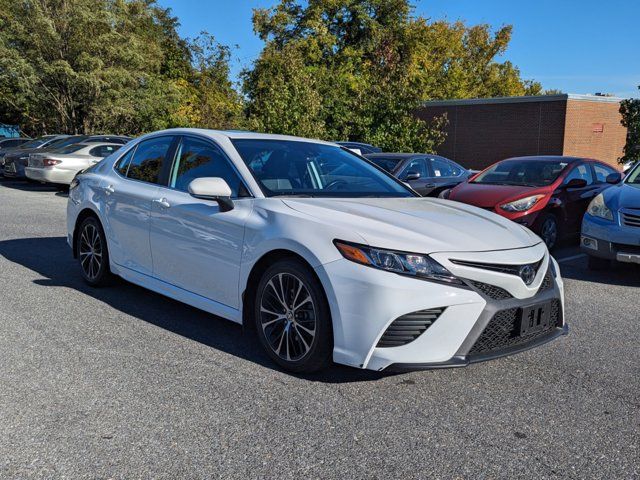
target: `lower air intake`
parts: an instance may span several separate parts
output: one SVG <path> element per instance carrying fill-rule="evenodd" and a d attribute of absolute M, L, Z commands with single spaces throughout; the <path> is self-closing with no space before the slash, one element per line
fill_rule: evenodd
<path fill-rule="evenodd" d="M 439 317 L 446 308 L 437 308 L 435 309 L 423 310 L 404 315 L 394 320 L 384 333 L 377 344 L 377 348 L 383 348 L 403 346 L 415 340 L 431 326 Z"/>
<path fill-rule="evenodd" d="M 562 318 L 561 305 L 559 300 L 554 300 L 551 305 L 550 321 L 546 329 L 538 331 L 528 335 L 519 335 L 519 308 L 514 308 L 498 311 L 489 322 L 474 345 L 469 352 L 470 356 L 492 353 L 499 350 L 524 344 L 548 334 L 558 327 L 562 326 Z"/>

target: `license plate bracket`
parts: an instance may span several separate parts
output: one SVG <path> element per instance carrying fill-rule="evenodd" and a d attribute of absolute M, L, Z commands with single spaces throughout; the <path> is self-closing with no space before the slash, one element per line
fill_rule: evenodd
<path fill-rule="evenodd" d="M 550 322 L 551 304 L 550 302 L 546 302 L 523 307 L 520 310 L 520 325 L 519 332 L 520 336 L 528 335 L 530 334 L 548 329 Z"/>

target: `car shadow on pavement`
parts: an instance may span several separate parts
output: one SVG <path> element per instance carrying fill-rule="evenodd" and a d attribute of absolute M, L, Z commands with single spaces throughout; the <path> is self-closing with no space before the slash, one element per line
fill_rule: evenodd
<path fill-rule="evenodd" d="M 4 177 L 0 177 L 0 184 L 4 187 L 17 190 L 26 191 L 33 191 L 54 192 L 59 191 L 57 187 L 53 185 L 30 181 L 19 179 L 12 179 Z"/>
<path fill-rule="evenodd" d="M 587 257 L 575 260 L 569 263 L 565 263 L 560 265 L 562 277 L 570 279 L 606 285 L 612 285 L 630 287 L 640 287 L 640 266 L 634 264 L 614 263 L 608 268 L 604 270 L 590 270 L 587 265 Z"/>
<path fill-rule="evenodd" d="M 44 278 L 33 281 L 38 285 L 71 288 L 97 299 L 126 314 L 195 341 L 271 369 L 281 371 L 263 352 L 254 333 L 250 331 L 246 331 L 239 325 L 191 307 L 120 279 L 116 280 L 112 287 L 92 288 L 84 283 L 64 237 L 36 237 L 0 241 L 0 255 L 10 261 L 36 272 Z M 370 381 L 394 375 L 351 368 L 339 365 L 332 365 L 329 369 L 315 374 L 294 376 L 305 380 L 328 383 L 346 383 Z"/>

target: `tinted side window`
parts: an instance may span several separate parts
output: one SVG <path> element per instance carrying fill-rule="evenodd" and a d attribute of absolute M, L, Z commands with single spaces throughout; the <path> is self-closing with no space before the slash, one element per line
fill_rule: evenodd
<path fill-rule="evenodd" d="M 163 163 L 173 141 L 173 137 L 161 137 L 147 140 L 140 143 L 137 147 L 128 168 L 127 177 L 133 179 L 150 183 L 158 183 Z"/>
<path fill-rule="evenodd" d="M 130 162 L 134 152 L 135 152 L 136 148 L 135 147 L 130 150 L 122 157 L 118 161 L 115 168 L 121 175 L 126 177 Z"/>
<path fill-rule="evenodd" d="M 577 178 L 578 179 L 582 179 L 586 180 L 588 185 L 593 184 L 593 177 L 590 169 L 588 165 L 584 164 L 580 164 L 571 171 L 567 176 L 564 183 L 566 183 L 573 179 Z"/>
<path fill-rule="evenodd" d="M 118 148 L 117 146 L 106 145 L 95 147 L 89 151 L 89 154 L 93 156 L 100 157 L 105 157 L 116 151 Z"/>
<path fill-rule="evenodd" d="M 607 176 L 613 173 L 619 173 L 615 169 L 598 163 L 593 164 L 596 177 L 598 183 L 605 183 Z"/>
<path fill-rule="evenodd" d="M 437 158 L 430 158 L 432 169 L 435 177 L 453 177 L 461 175 L 462 171 L 456 165 L 449 162 L 443 159 Z"/>
<path fill-rule="evenodd" d="M 219 148 L 211 143 L 186 136 L 178 150 L 177 160 L 172 170 L 170 182 L 171 187 L 187 193 L 190 182 L 197 178 L 208 177 L 219 177 L 225 180 L 231 189 L 233 197 L 237 197 L 241 187 L 241 180 Z"/>

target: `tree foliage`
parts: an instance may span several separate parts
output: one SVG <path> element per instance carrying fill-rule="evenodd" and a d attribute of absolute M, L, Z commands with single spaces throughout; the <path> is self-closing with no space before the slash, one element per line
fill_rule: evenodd
<path fill-rule="evenodd" d="M 409 0 L 281 0 L 274 8 L 255 10 L 253 19 L 254 29 L 266 45 L 251 69 L 244 72 L 244 84 L 249 122 L 256 129 L 333 139 L 348 139 L 370 142 L 395 151 L 432 151 L 443 139 L 442 128 L 446 119 L 441 118 L 430 124 L 415 118 L 414 113 L 424 100 L 434 99 L 539 94 L 542 88 L 538 83 L 522 81 L 518 69 L 509 62 L 499 62 L 495 59 L 504 52 L 510 40 L 511 27 L 504 27 L 493 33 L 487 25 L 467 27 L 462 23 L 434 22 L 414 16 Z"/>
<path fill-rule="evenodd" d="M 622 125 L 628 128 L 627 141 L 624 150 L 624 154 L 620 159 L 621 163 L 640 161 L 640 99 L 626 99 L 621 102 L 620 112 L 622 116 Z"/>
<path fill-rule="evenodd" d="M 211 106 L 227 102 L 233 106 L 223 108 L 225 121 L 221 126 L 229 126 L 230 111 L 239 111 L 237 93 L 228 91 L 228 51 L 208 37 L 207 44 L 191 43 L 177 35 L 177 18 L 151 0 L 0 0 L 0 113 L 7 119 L 20 124 L 31 133 L 52 132 L 74 133 L 87 132 L 119 132 L 133 134 L 179 125 L 203 124 L 214 125 L 221 118 L 217 110 L 213 116 Z M 218 84 L 210 80 L 227 74 L 227 83 Z M 194 55 L 197 59 L 196 66 L 191 62 Z"/>

